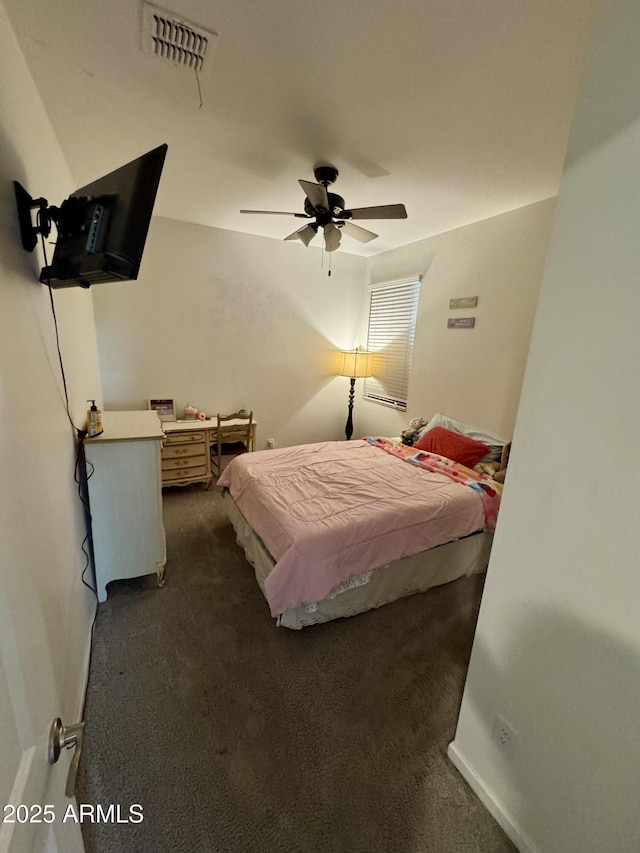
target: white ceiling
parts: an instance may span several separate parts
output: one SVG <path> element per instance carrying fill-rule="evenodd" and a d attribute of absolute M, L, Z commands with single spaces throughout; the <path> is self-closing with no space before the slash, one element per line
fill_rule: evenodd
<path fill-rule="evenodd" d="M 200 75 L 141 50 L 142 0 L 3 0 L 76 182 L 79 187 L 165 141 L 170 146 L 154 212 L 165 217 L 281 239 L 304 223 L 295 218 L 239 215 L 239 208 L 303 211 L 304 195 L 296 180 L 313 180 L 314 165 L 333 163 L 341 173 L 332 190 L 344 196 L 348 208 L 404 202 L 408 220 L 363 222 L 380 237 L 366 246 L 343 236 L 341 250 L 363 255 L 375 254 L 557 194 L 593 0 L 330 0 L 317 4 L 304 0 L 169 0 L 156 4 L 219 35 Z M 32 195 L 46 195 L 46 188 L 31 187 Z"/>

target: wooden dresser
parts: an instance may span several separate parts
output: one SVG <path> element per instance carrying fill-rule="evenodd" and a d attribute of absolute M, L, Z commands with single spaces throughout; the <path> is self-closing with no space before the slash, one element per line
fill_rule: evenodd
<path fill-rule="evenodd" d="M 190 424 L 191 429 L 166 429 L 172 425 L 164 423 L 165 435 L 162 450 L 162 486 L 185 485 L 194 482 L 201 482 L 210 483 L 211 479 L 208 434 L 205 428 L 195 428 Z"/>
<path fill-rule="evenodd" d="M 165 434 L 161 456 L 162 486 L 182 486 L 200 482 L 210 485 L 213 478 L 210 461 L 210 446 L 216 444 L 217 430 L 217 420 L 207 420 L 179 421 L 166 421 L 161 424 Z M 256 424 L 255 420 L 252 425 L 251 450 L 255 450 Z"/>

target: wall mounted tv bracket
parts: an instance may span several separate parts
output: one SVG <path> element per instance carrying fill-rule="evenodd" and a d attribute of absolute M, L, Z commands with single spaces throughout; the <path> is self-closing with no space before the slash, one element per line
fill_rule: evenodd
<path fill-rule="evenodd" d="M 97 197 L 71 196 L 64 201 L 60 207 L 50 206 L 45 198 L 33 199 L 30 195 L 18 182 L 14 182 L 22 244 L 26 251 L 33 252 L 40 234 L 45 238 L 49 236 L 51 229 L 51 223 L 55 222 L 58 233 L 58 246 L 61 239 L 69 248 L 73 240 L 76 251 L 94 253 L 102 251 L 103 245 L 109 222 L 109 213 L 113 198 L 107 195 Z M 46 276 L 53 272 L 50 266 L 43 270 L 40 280 L 46 282 Z M 78 284 L 83 287 L 90 287 L 89 283 L 78 277 Z M 38 209 L 35 226 L 32 221 L 33 209 Z"/>
<path fill-rule="evenodd" d="M 50 206 L 45 198 L 33 199 L 19 183 L 14 181 L 23 249 L 30 252 L 35 248 L 39 234 L 46 238 L 50 234 L 51 222 L 56 222 L 59 238 L 66 239 L 78 236 L 82 238 L 83 250 L 87 252 L 95 252 L 100 251 L 106 215 L 111 199 L 107 196 L 89 198 L 85 197 L 71 196 L 63 202 L 60 207 Z M 38 212 L 36 219 L 37 225 L 32 224 L 31 211 L 37 208 Z"/>
<path fill-rule="evenodd" d="M 33 199 L 18 181 L 14 181 L 14 185 L 22 244 L 25 251 L 31 252 L 35 249 L 40 233 L 45 238 L 49 236 L 52 221 L 57 221 L 58 208 L 48 207 L 48 201 L 43 198 Z M 33 225 L 31 211 L 35 209 L 39 210 L 36 219 L 37 224 Z"/>

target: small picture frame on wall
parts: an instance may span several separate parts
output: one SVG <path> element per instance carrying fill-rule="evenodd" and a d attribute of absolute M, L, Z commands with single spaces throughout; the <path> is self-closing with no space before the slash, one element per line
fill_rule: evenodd
<path fill-rule="evenodd" d="M 449 318 L 447 324 L 447 328 L 463 328 L 467 329 L 474 328 L 475 324 L 475 317 L 467 317 L 465 318 Z"/>
<path fill-rule="evenodd" d="M 472 308 L 477 307 L 478 302 L 478 298 L 476 295 L 471 297 L 464 297 L 454 298 L 450 299 L 449 304 L 449 309 L 468 308 Z"/>
<path fill-rule="evenodd" d="M 148 399 L 148 408 L 151 410 L 156 411 L 161 422 L 167 422 L 176 420 L 174 399 Z"/>

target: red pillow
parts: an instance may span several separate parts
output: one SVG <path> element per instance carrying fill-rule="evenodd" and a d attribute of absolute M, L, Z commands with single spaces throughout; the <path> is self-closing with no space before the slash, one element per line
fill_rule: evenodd
<path fill-rule="evenodd" d="M 491 449 L 488 445 L 442 427 L 436 426 L 424 433 L 420 439 L 413 444 L 413 448 L 439 454 L 472 469 Z"/>

